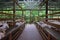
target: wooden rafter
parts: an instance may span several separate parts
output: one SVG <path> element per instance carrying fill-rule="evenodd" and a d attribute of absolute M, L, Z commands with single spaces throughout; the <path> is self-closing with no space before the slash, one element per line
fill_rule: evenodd
<path fill-rule="evenodd" d="M 15 1 L 15 3 L 16 3 L 18 7 L 22 9 L 22 7 L 17 3 L 19 2 L 16 2 L 18 0 L 13 0 L 11 1 Z"/>
<path fill-rule="evenodd" d="M 17 6 L 20 6 L 18 7 L 22 9 L 22 8 L 16 1 Z"/>

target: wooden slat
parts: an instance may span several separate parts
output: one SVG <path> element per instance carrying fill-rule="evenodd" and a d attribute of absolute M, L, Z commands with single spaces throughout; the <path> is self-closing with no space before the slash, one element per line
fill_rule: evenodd
<path fill-rule="evenodd" d="M 60 17 L 59 19 L 57 18 L 48 18 L 48 20 L 60 20 Z"/>
<path fill-rule="evenodd" d="M 47 40 L 48 38 L 46 34 L 44 32 L 43 28 L 41 26 L 41 24 L 40 26 L 37 22 L 36 25 L 37 27 L 38 25 L 38 29 L 43 39 L 43 40 Z"/>
<path fill-rule="evenodd" d="M 14 19 L 12 18 L 0 18 L 0 21 L 12 20 Z M 19 19 L 21 18 L 15 18 L 15 20 Z"/>
<path fill-rule="evenodd" d="M 10 15 L 14 15 L 12 14 L 0 12 L 0 14 Z"/>
<path fill-rule="evenodd" d="M 54 12 L 56 13 L 47 14 L 49 15 L 53 15 L 60 14 L 60 12 Z"/>
<path fill-rule="evenodd" d="M 3 14 L 13 16 L 13 14 L 6 13 L 0 12 L 0 14 Z M 17 16 L 16 14 L 15 16 Z"/>

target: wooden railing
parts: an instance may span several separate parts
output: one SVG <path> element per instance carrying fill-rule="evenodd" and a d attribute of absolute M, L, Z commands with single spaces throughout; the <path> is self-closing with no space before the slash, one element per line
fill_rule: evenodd
<path fill-rule="evenodd" d="M 56 13 L 48 14 L 49 15 L 53 15 L 60 14 L 60 12 L 54 12 Z"/>
<path fill-rule="evenodd" d="M 48 22 L 45 21 L 43 22 L 49 25 L 53 26 L 59 29 L 60 27 L 60 25 Z"/>
<path fill-rule="evenodd" d="M 48 20 L 60 20 L 60 18 L 48 18 Z"/>
<path fill-rule="evenodd" d="M 48 40 L 48 37 L 45 33 L 41 26 L 36 23 L 37 28 L 39 31 L 43 39 L 44 40 Z"/>
<path fill-rule="evenodd" d="M 4 37 L 0 40 L 15 40 L 19 37 L 23 30 L 25 26 L 25 24 L 24 24 L 19 27 L 15 27 L 10 31 L 7 33 L 6 33 L 5 37 Z"/>
<path fill-rule="evenodd" d="M 40 27 L 42 26 L 37 23 L 38 26 L 37 27 L 39 31 L 43 38 L 43 40 L 60 40 L 60 33 L 50 28 L 47 27 L 49 26 L 45 27 Z"/>
<path fill-rule="evenodd" d="M 9 15 L 9 16 L 13 16 L 13 14 L 8 13 L 0 12 L 0 14 Z M 17 16 L 16 14 L 15 16 Z"/>
<path fill-rule="evenodd" d="M 14 19 L 12 18 L 0 18 L 0 21 L 12 20 Z M 21 18 L 15 18 L 15 20 L 19 19 Z"/>

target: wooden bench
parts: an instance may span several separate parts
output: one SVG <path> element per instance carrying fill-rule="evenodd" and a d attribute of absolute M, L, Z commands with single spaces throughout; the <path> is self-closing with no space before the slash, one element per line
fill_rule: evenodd
<path fill-rule="evenodd" d="M 48 20 L 55 20 L 60 21 L 60 18 L 48 18 Z"/>
<path fill-rule="evenodd" d="M 0 40 L 15 40 L 19 37 L 23 30 L 25 26 L 25 23 L 19 27 L 15 27 L 8 32 L 6 33 L 5 37 Z"/>
<path fill-rule="evenodd" d="M 44 23 L 48 24 L 57 28 L 60 28 L 60 25 L 55 24 L 48 22 L 44 21 Z"/>
<path fill-rule="evenodd" d="M 40 24 L 39 26 L 39 23 L 37 23 L 38 27 L 38 29 L 40 32 L 44 40 L 60 40 L 60 33 L 56 32 L 57 31 L 50 29 L 52 28 L 42 28 Z"/>
<path fill-rule="evenodd" d="M 45 33 L 43 29 L 39 24 L 40 23 L 35 23 L 37 28 L 39 31 L 39 32 L 41 35 L 43 39 L 43 40 L 47 40 L 48 38 L 48 37 Z"/>

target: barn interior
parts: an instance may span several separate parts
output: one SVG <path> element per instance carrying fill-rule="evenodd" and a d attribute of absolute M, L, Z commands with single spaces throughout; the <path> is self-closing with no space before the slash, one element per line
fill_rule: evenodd
<path fill-rule="evenodd" d="M 0 40 L 60 40 L 60 0 L 0 0 Z"/>

